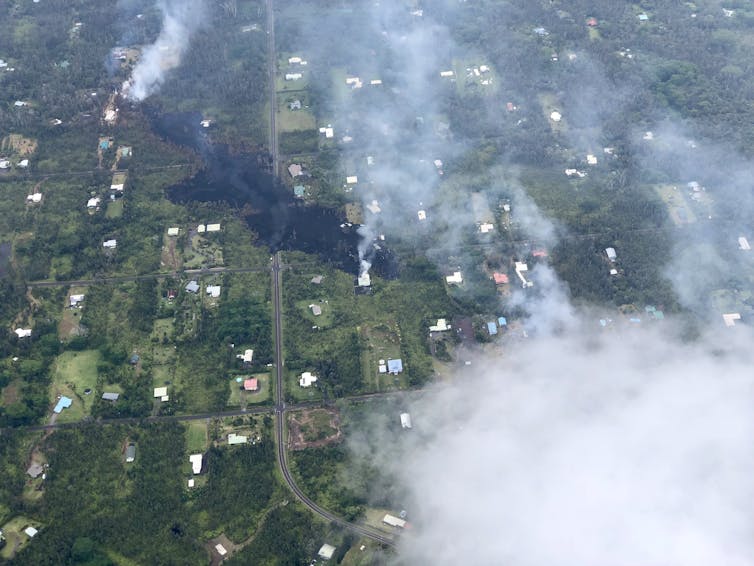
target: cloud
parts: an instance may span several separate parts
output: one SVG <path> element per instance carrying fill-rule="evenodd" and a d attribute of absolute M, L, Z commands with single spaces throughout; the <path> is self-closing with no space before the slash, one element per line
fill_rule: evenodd
<path fill-rule="evenodd" d="M 410 495 L 412 528 L 400 541 L 400 561 L 407 564 L 504 564 L 508 566 L 741 565 L 754 563 L 754 542 L 749 533 L 754 520 L 754 453 L 750 448 L 754 427 L 754 373 L 749 330 L 736 328 L 732 333 L 711 335 L 696 343 L 682 343 L 665 329 L 622 330 L 599 335 L 574 327 L 559 335 L 522 342 L 502 353 L 475 360 L 473 374 L 415 404 L 411 410 L 416 434 L 429 434 L 402 456 L 399 475 Z"/>
<path fill-rule="evenodd" d="M 205 20 L 206 8 L 204 0 L 158 0 L 157 5 L 163 16 L 162 28 L 156 42 L 144 49 L 131 77 L 125 85 L 128 97 L 135 101 L 140 101 L 157 92 L 164 81 L 167 72 L 180 65 L 182 59 L 189 46 L 191 37 L 201 26 Z"/>

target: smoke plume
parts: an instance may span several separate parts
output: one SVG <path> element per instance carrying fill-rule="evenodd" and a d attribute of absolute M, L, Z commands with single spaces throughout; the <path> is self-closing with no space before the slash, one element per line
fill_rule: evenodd
<path fill-rule="evenodd" d="M 165 79 L 167 72 L 179 66 L 183 57 L 189 46 L 192 34 L 205 22 L 206 8 L 204 0 L 159 0 L 157 5 L 163 16 L 162 29 L 155 43 L 145 48 L 130 78 L 124 86 L 124 91 L 131 100 L 140 101 L 157 92 Z"/>

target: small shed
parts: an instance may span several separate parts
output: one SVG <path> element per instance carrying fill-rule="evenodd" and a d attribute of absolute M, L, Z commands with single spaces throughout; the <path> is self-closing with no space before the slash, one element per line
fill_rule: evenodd
<path fill-rule="evenodd" d="M 42 474 L 44 470 L 44 466 L 37 462 L 33 462 L 29 467 L 26 472 L 31 478 L 35 479 Z"/>
<path fill-rule="evenodd" d="M 125 461 L 128 463 L 134 462 L 136 454 L 136 445 L 133 443 L 129 443 L 126 448 L 126 456 Z"/>
<path fill-rule="evenodd" d="M 102 395 L 102 399 L 108 401 L 117 401 L 119 397 L 119 394 L 114 392 L 104 392 Z"/>

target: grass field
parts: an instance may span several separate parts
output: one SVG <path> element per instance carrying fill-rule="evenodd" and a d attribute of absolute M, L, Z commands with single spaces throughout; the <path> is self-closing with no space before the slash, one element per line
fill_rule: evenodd
<path fill-rule="evenodd" d="M 207 423 L 204 421 L 191 421 L 187 427 L 186 433 L 187 451 L 190 453 L 203 452 L 207 449 L 208 443 Z"/>
<path fill-rule="evenodd" d="M 306 106 L 306 98 L 305 93 L 278 95 L 278 102 L 277 123 L 281 132 L 299 131 L 316 129 L 316 122 L 314 116 Z M 299 100 L 302 104 L 302 108 L 297 110 L 290 110 L 289 104 L 295 100 Z"/>
<path fill-rule="evenodd" d="M 7 542 L 6 546 L 0 551 L 0 558 L 7 560 L 13 557 L 31 539 L 22 531 L 28 526 L 33 526 L 39 529 L 39 523 L 28 519 L 22 516 L 19 516 L 12 519 L 1 528 L 6 538 Z"/>
<path fill-rule="evenodd" d="M 312 299 L 314 300 L 301 300 L 296 303 L 297 307 L 302 319 L 308 323 L 324 328 L 332 327 L 333 319 L 333 311 L 327 300 L 319 301 L 321 300 Z M 321 310 L 321 314 L 316 316 L 313 313 L 309 305 L 314 305 L 319 306 Z"/>
<path fill-rule="evenodd" d="M 58 418 L 58 422 L 68 422 L 77 421 L 89 414 L 93 400 L 94 393 L 85 396 L 84 391 L 88 388 L 94 390 L 97 382 L 97 364 L 100 360 L 100 353 L 94 349 L 77 352 L 66 352 L 57 357 L 53 374 L 53 381 L 51 385 L 50 395 L 51 403 L 56 403 L 58 395 L 65 395 L 73 399 L 73 404 L 62 412 Z"/>

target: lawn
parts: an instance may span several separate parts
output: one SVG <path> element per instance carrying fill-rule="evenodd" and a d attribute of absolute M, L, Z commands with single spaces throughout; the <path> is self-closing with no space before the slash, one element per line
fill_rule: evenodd
<path fill-rule="evenodd" d="M 281 132 L 299 131 L 316 129 L 316 124 L 315 117 L 306 106 L 306 97 L 301 93 L 302 97 L 294 94 L 279 95 L 277 123 Z M 298 100 L 302 103 L 302 108 L 297 110 L 291 110 L 289 106 L 294 100 Z"/>
<path fill-rule="evenodd" d="M 405 378 L 401 376 L 396 376 L 378 373 L 379 360 L 386 360 L 400 357 L 400 340 L 398 336 L 397 325 L 393 320 L 372 326 L 366 325 L 362 327 L 362 336 L 366 339 L 367 346 L 362 353 L 362 369 L 364 373 L 364 380 L 366 388 L 381 391 L 393 388 L 397 385 L 401 387 L 405 386 Z"/>
<path fill-rule="evenodd" d="M 207 449 L 208 443 L 207 422 L 203 421 L 192 421 L 188 423 L 186 431 L 187 452 L 191 453 L 203 452 Z"/>
<path fill-rule="evenodd" d="M 89 414 L 93 400 L 94 391 L 97 381 L 97 365 L 100 360 L 100 353 L 96 350 L 85 350 L 79 352 L 67 351 L 57 357 L 50 392 L 51 403 L 55 404 L 59 395 L 65 395 L 73 399 L 73 404 L 62 412 L 58 418 L 58 422 L 70 422 L 77 421 Z M 91 389 L 92 393 L 87 395 L 83 392 L 87 389 Z"/>
<path fill-rule="evenodd" d="M 106 212 L 105 216 L 109 219 L 113 219 L 120 218 L 123 214 L 124 203 L 123 199 L 117 199 L 109 201 Z"/>
<path fill-rule="evenodd" d="M 311 300 L 301 300 L 296 303 L 297 308 L 300 318 L 313 326 L 317 326 L 323 329 L 331 327 L 333 323 L 333 310 L 327 299 L 321 300 L 313 299 Z M 321 310 L 321 314 L 316 316 L 313 313 L 309 305 L 314 305 L 319 306 Z"/>
<path fill-rule="evenodd" d="M 249 377 L 257 378 L 259 388 L 256 392 L 246 391 L 242 389 L 243 382 L 237 382 L 235 378 L 229 380 L 230 393 L 228 401 L 228 405 L 234 407 L 245 407 L 251 404 L 258 404 L 263 403 L 269 400 L 270 377 L 270 373 L 257 373 L 247 376 L 239 376 L 244 380 Z"/>

